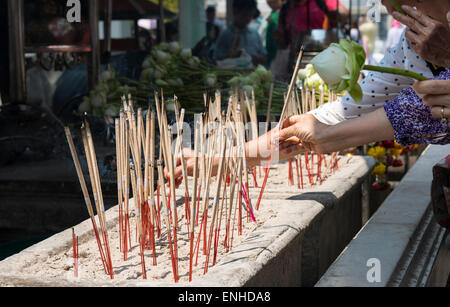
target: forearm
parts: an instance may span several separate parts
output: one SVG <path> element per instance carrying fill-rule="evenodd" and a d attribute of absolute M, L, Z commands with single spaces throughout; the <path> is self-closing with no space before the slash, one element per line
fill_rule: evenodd
<path fill-rule="evenodd" d="M 326 147 L 332 152 L 339 151 L 349 148 L 377 141 L 380 141 L 394 138 L 394 131 L 390 122 L 389 121 L 383 108 L 380 108 L 360 118 L 345 121 L 334 126 L 329 126 L 326 131 L 325 136 L 320 142 L 330 144 Z"/>

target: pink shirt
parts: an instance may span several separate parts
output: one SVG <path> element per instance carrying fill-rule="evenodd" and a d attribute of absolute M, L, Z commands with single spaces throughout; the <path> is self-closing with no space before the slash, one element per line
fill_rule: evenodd
<path fill-rule="evenodd" d="M 315 0 L 310 0 L 303 4 L 297 3 L 294 4 L 295 6 L 294 10 L 288 9 L 286 16 L 286 30 L 291 33 L 292 18 L 294 18 L 295 25 L 294 34 L 295 38 L 299 33 L 299 32 L 308 30 L 308 4 L 309 2 L 310 25 L 309 29 L 323 29 L 326 14 L 320 9 Z M 325 0 L 327 6 L 329 11 L 336 11 L 338 0 Z M 282 21 L 280 19 L 280 25 L 283 25 Z M 292 17 L 292 11 L 295 14 Z M 338 5 L 341 5 L 340 1 Z"/>

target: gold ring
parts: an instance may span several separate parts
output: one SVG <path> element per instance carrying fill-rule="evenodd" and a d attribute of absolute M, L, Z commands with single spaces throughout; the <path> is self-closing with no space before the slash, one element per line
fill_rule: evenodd
<path fill-rule="evenodd" d="M 448 120 L 445 116 L 444 111 L 445 107 L 443 105 L 441 108 L 441 118 L 443 121 L 447 121 Z"/>

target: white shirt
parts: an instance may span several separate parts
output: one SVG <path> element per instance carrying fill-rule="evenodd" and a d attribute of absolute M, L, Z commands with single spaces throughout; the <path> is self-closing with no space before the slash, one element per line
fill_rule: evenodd
<path fill-rule="evenodd" d="M 356 103 L 349 94 L 343 96 L 333 102 L 327 103 L 316 109 L 309 112 L 318 120 L 324 124 L 333 125 L 348 119 L 360 117 L 364 114 L 369 113 L 381 107 L 387 102 L 395 98 L 403 89 L 411 87 L 414 83 L 415 79 L 407 77 L 384 73 L 376 72 L 369 72 L 364 80 L 360 84 L 364 95 L 361 103 Z M 413 71 L 422 75 L 428 78 L 433 78 L 433 74 L 425 61 L 411 49 L 409 42 L 405 38 L 405 30 L 402 35 L 398 44 L 386 53 L 379 66 L 399 68 Z"/>
<path fill-rule="evenodd" d="M 403 28 L 391 28 L 388 32 L 387 40 L 386 45 L 386 50 L 390 50 L 392 47 L 396 46 L 401 39 L 403 34 L 404 30 Z"/>

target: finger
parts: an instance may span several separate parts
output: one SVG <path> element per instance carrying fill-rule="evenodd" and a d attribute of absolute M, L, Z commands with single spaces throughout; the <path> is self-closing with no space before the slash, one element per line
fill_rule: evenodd
<path fill-rule="evenodd" d="M 177 190 L 178 189 L 182 183 L 183 182 L 183 178 L 182 177 L 178 178 L 175 182 L 175 186 Z"/>
<path fill-rule="evenodd" d="M 280 150 L 284 150 L 292 146 L 298 145 L 302 143 L 300 142 L 287 142 L 280 144 L 279 149 Z"/>
<path fill-rule="evenodd" d="M 181 177 L 182 177 L 183 170 L 182 166 L 178 166 L 178 168 L 177 166 L 174 172 L 174 179 L 176 180 Z"/>
<path fill-rule="evenodd" d="M 418 34 L 414 32 L 409 29 L 405 32 L 405 37 L 408 41 L 412 43 L 411 46 L 414 50 L 415 52 L 416 50 L 416 45 L 417 45 L 421 44 L 422 40 L 422 37 Z"/>
<path fill-rule="evenodd" d="M 419 94 L 425 95 L 430 94 L 435 95 L 450 94 L 450 80 L 426 80 L 428 81 L 423 81 L 417 82 L 413 85 L 413 89 Z"/>
<path fill-rule="evenodd" d="M 164 168 L 164 177 L 165 179 L 169 179 L 170 178 L 170 174 L 168 169 L 166 168 Z"/>
<path fill-rule="evenodd" d="M 295 137 L 290 137 L 290 138 L 285 140 L 281 142 L 280 143 L 280 147 L 284 144 L 297 144 L 301 143 L 301 140 L 297 137 L 293 136 Z"/>
<path fill-rule="evenodd" d="M 296 124 L 302 118 L 301 115 L 294 115 L 296 116 L 291 116 L 285 119 L 283 122 L 281 127 L 283 128 L 287 128 L 288 127 Z"/>
<path fill-rule="evenodd" d="M 290 156 L 294 156 L 305 152 L 310 150 L 308 147 L 303 144 L 298 144 L 296 145 L 292 145 L 281 150 L 280 151 L 283 155 Z"/>
<path fill-rule="evenodd" d="M 278 140 L 280 143 L 285 141 L 291 138 L 292 137 L 297 137 L 297 128 L 295 125 L 281 130 L 280 131 L 278 135 Z"/>
<path fill-rule="evenodd" d="M 423 102 L 425 105 L 433 107 L 434 106 L 443 106 L 447 108 L 450 108 L 450 94 L 445 94 L 443 95 L 427 95 L 423 98 Z"/>
<path fill-rule="evenodd" d="M 426 26 L 432 25 L 434 22 L 435 21 L 428 16 L 429 15 L 424 14 L 421 10 L 415 9 L 412 7 L 407 5 L 403 5 L 402 7 L 405 12 L 419 22 L 421 25 Z"/>
<path fill-rule="evenodd" d="M 438 118 L 441 119 L 442 117 L 442 107 L 440 106 L 436 107 L 432 107 L 431 112 L 431 113 L 434 118 Z M 450 119 L 450 109 L 446 107 L 445 109 L 444 107 L 444 117 L 448 119 Z"/>
<path fill-rule="evenodd" d="M 401 23 L 408 27 L 411 30 L 417 33 L 421 33 L 425 32 L 423 30 L 426 26 L 423 25 L 419 23 L 416 19 L 412 18 L 409 16 L 404 15 L 397 12 L 393 12 L 392 16 L 396 19 Z"/>

